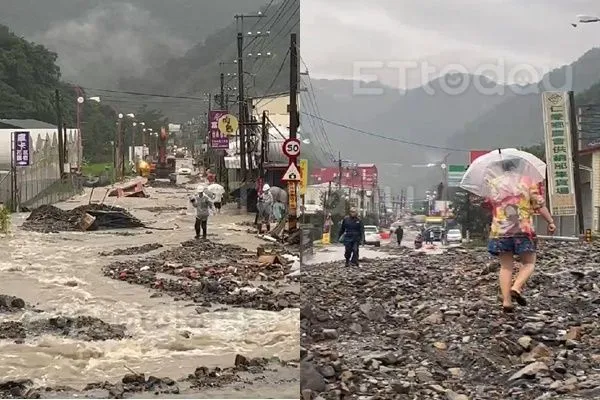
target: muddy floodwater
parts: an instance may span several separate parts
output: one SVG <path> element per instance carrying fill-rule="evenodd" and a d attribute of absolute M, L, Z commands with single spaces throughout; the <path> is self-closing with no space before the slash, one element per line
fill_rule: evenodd
<path fill-rule="evenodd" d="M 192 373 L 198 367 L 231 366 L 237 353 L 249 357 L 277 357 L 283 360 L 297 360 L 299 356 L 299 309 L 289 308 L 275 312 L 225 306 L 215 311 L 199 313 L 192 302 L 177 301 L 171 296 L 158 296 L 156 291 L 103 276 L 101 267 L 115 261 L 123 261 L 144 255 L 106 255 L 115 249 L 159 243 L 163 246 L 149 246 L 151 255 L 175 246 L 193 236 L 193 215 L 187 207 L 188 193 L 182 189 L 148 189 L 150 199 L 117 199 L 116 203 L 150 225 L 170 230 L 137 229 L 116 231 L 45 233 L 28 232 L 18 229 L 28 214 L 19 214 L 14 217 L 12 235 L 0 238 L 0 293 L 21 298 L 29 305 L 24 309 L 0 314 L 0 322 L 19 321 L 26 325 L 41 319 L 86 316 L 98 318 L 108 324 L 125 325 L 125 339 L 90 340 L 47 332 L 28 334 L 23 340 L 0 339 L 0 375 L 3 379 L 32 378 L 37 385 L 49 386 L 66 385 L 79 389 L 91 382 L 118 380 L 131 371 L 169 377 L 176 379 Z M 261 243 L 242 229 L 232 229 L 234 222 L 249 218 L 226 212 L 212 218 L 209 223 L 209 239 L 244 246 L 251 250 Z M 58 207 L 72 208 L 88 201 L 89 193 Z M 101 199 L 104 193 L 94 193 L 92 199 Z M 289 393 L 297 393 L 292 384 Z"/>

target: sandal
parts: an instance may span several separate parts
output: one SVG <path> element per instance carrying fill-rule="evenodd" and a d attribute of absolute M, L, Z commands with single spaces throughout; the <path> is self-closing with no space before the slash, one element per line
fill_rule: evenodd
<path fill-rule="evenodd" d="M 527 301 L 526 300 L 522 295 L 521 293 L 516 290 L 512 289 L 511 292 L 511 296 L 513 300 L 517 302 L 520 306 L 525 306 L 527 305 Z"/>
<path fill-rule="evenodd" d="M 514 306 L 510 305 L 512 306 L 502 306 L 502 309 L 504 313 L 513 313 L 514 311 Z"/>

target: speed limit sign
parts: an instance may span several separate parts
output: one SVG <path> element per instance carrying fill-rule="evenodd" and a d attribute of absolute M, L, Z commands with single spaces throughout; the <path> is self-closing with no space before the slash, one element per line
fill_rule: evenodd
<path fill-rule="evenodd" d="M 292 158 L 297 157 L 300 153 L 300 142 L 298 139 L 294 138 L 290 138 L 286 140 L 285 140 L 283 144 L 283 149 L 282 147 L 283 152 L 288 158 Z"/>

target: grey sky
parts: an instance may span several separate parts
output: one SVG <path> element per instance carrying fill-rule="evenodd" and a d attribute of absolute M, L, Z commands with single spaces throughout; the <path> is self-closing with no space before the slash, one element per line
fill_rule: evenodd
<path fill-rule="evenodd" d="M 600 45 L 600 23 L 580 25 L 574 29 L 570 24 L 575 21 L 577 14 L 600 15 L 600 2 L 595 0 L 340 0 L 301 0 L 301 56 L 310 68 L 311 77 L 355 77 L 353 63 L 365 61 L 425 61 L 438 72 L 450 64 L 459 63 L 472 73 L 478 68 L 485 74 L 494 77 L 497 73 L 488 73 L 482 64 L 504 65 L 496 71 L 505 71 L 496 80 L 511 83 L 532 80 L 527 73 L 514 73 L 524 69 L 520 64 L 532 65 L 539 75 L 555 67 L 572 62 L 592 47 Z M 437 72 L 414 71 L 411 65 L 405 79 L 400 79 L 400 72 L 388 67 L 380 68 L 376 74 L 380 80 L 395 86 L 412 87 L 421 84 L 426 74 L 431 80 Z M 374 70 L 368 70 L 363 74 L 372 75 Z"/>

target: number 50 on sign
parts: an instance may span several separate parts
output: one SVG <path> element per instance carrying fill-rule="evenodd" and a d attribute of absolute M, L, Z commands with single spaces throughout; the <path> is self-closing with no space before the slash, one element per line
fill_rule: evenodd
<path fill-rule="evenodd" d="M 294 158 L 297 157 L 300 153 L 300 142 L 298 139 L 294 138 L 290 138 L 284 141 L 282 150 L 285 155 L 290 158 Z"/>

